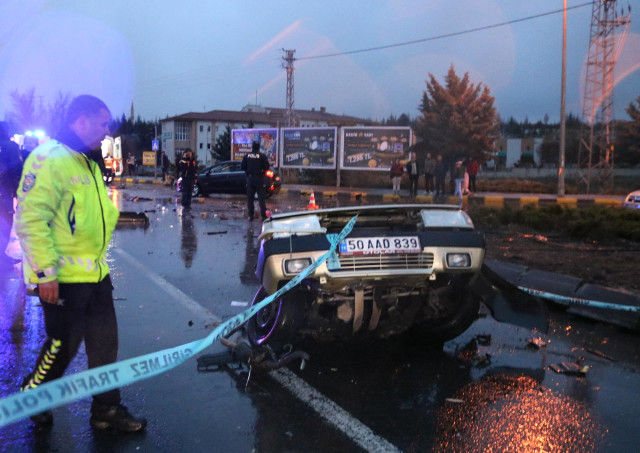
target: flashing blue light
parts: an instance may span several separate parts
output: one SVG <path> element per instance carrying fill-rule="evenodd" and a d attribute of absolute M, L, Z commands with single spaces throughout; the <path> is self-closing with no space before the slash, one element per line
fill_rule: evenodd
<path fill-rule="evenodd" d="M 45 137 L 45 132 L 41 130 L 36 130 L 35 132 L 35 136 L 39 138 Z"/>

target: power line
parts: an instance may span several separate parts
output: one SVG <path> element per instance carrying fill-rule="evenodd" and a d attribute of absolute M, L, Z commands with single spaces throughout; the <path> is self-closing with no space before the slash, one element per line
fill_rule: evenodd
<path fill-rule="evenodd" d="M 405 46 L 437 40 L 476 32 L 504 26 L 526 21 L 564 12 L 562 9 L 547 12 L 495 24 L 444 34 L 426 38 L 404 42 L 368 48 L 322 55 L 296 58 L 296 60 L 307 60 L 355 54 Z M 580 8 L 591 5 L 591 2 L 579 4 L 566 9 L 571 10 Z"/>

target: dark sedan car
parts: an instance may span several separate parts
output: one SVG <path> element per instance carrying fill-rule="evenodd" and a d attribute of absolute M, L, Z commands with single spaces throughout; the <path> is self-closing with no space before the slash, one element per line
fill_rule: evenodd
<path fill-rule="evenodd" d="M 240 194 L 246 193 L 246 176 L 244 172 L 241 168 L 241 161 L 222 161 L 213 166 L 204 169 L 198 173 L 197 180 L 193 190 L 193 196 L 203 195 L 204 196 L 213 193 Z M 276 168 L 272 168 L 266 171 L 265 176 L 266 196 L 268 197 L 280 191 L 281 183 L 279 174 Z M 177 185 L 179 192 L 181 189 L 181 179 L 179 179 Z"/>

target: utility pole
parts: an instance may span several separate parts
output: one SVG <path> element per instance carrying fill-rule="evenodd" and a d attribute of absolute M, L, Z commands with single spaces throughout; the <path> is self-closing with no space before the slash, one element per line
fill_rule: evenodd
<path fill-rule="evenodd" d="M 294 109 L 294 68 L 293 63 L 295 59 L 294 56 L 295 50 L 288 50 L 282 49 L 285 54 L 282 59 L 283 59 L 282 67 L 286 69 L 287 73 L 286 109 L 286 121 L 287 127 L 295 126 Z"/>
<path fill-rule="evenodd" d="M 567 25 L 567 0 L 564 0 L 563 17 L 563 29 L 562 52 L 561 88 L 560 135 L 560 146 L 558 172 L 558 196 L 565 196 L 565 177 L 564 173 L 565 165 L 566 122 L 566 115 L 565 111 L 566 107 L 566 47 Z"/>

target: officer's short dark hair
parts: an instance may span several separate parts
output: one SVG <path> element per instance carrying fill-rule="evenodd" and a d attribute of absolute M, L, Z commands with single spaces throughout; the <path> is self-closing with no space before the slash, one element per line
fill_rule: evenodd
<path fill-rule="evenodd" d="M 260 143 L 257 141 L 253 141 L 252 144 L 252 152 L 259 152 L 260 150 Z"/>
<path fill-rule="evenodd" d="M 102 110 L 109 112 L 109 109 L 103 101 L 96 97 L 91 95 L 80 95 L 72 100 L 67 109 L 65 121 L 66 125 L 72 125 L 80 116 L 93 116 L 98 114 Z"/>

